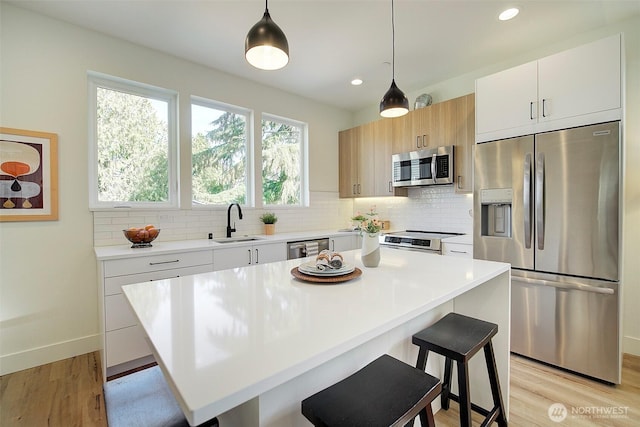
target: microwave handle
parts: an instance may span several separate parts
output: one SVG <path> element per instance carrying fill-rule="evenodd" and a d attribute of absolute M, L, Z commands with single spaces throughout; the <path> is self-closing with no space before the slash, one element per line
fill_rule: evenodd
<path fill-rule="evenodd" d="M 434 184 L 437 184 L 437 179 L 436 181 L 437 173 L 437 160 L 436 162 L 437 155 L 435 154 L 432 155 L 431 166 L 431 171 L 432 179 Z"/>

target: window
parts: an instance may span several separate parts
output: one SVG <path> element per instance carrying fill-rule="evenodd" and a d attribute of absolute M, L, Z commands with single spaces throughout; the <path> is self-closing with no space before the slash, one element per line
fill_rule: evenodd
<path fill-rule="evenodd" d="M 269 115 L 263 115 L 262 122 L 262 177 L 263 205 L 307 205 L 307 163 L 306 148 L 307 132 L 306 125 L 302 123 Z"/>
<path fill-rule="evenodd" d="M 252 181 L 248 165 L 249 130 L 252 116 L 250 110 L 193 97 L 191 106 L 192 122 L 192 202 L 194 206 L 236 203 L 245 204 L 251 204 L 252 200 L 248 200 L 249 189 Z"/>
<path fill-rule="evenodd" d="M 158 208 L 177 207 L 177 170 L 176 93 L 167 90 L 91 72 L 89 76 L 90 111 L 90 204 L 90 208 L 149 207 Z"/>

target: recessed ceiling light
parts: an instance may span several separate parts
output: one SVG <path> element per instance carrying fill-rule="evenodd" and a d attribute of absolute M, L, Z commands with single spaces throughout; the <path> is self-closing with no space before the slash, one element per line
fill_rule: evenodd
<path fill-rule="evenodd" d="M 519 9 L 515 8 L 511 8 L 504 10 L 499 16 L 499 20 L 504 21 L 510 20 L 511 19 L 518 15 L 519 11 Z"/>
<path fill-rule="evenodd" d="M 351 81 L 351 83 L 352 85 L 357 86 L 362 84 L 363 82 L 363 80 L 358 78 L 356 78 Z"/>

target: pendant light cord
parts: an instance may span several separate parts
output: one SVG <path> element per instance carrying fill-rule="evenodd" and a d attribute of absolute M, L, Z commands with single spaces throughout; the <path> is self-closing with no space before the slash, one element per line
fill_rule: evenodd
<path fill-rule="evenodd" d="M 392 17 L 392 80 L 396 79 L 395 78 L 395 25 L 394 20 L 395 22 L 394 7 L 394 0 L 391 1 Z"/>

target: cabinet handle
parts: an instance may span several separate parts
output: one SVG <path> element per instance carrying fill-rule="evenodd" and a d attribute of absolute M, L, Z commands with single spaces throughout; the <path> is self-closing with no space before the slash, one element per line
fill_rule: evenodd
<path fill-rule="evenodd" d="M 357 188 L 358 188 L 357 194 L 361 194 L 361 184 L 357 184 Z"/>
<path fill-rule="evenodd" d="M 422 148 L 427 148 L 429 145 L 428 134 L 424 134 L 422 138 Z"/>
<path fill-rule="evenodd" d="M 530 102 L 530 120 L 533 120 L 534 119 L 533 114 L 533 110 L 534 102 Z"/>
<path fill-rule="evenodd" d="M 393 192 L 392 186 L 392 182 L 390 180 L 388 184 L 389 192 L 389 193 Z"/>
<path fill-rule="evenodd" d="M 547 117 L 546 112 L 546 99 L 543 98 L 542 103 L 542 114 L 543 118 L 545 118 Z"/>
<path fill-rule="evenodd" d="M 332 249 L 330 250 L 335 251 L 335 239 L 331 239 L 331 243 Z"/>
<path fill-rule="evenodd" d="M 177 263 L 181 261 L 178 259 L 176 260 L 167 261 L 157 262 L 151 262 L 148 264 L 152 266 L 155 265 L 160 265 L 164 264 Z"/>
<path fill-rule="evenodd" d="M 466 254 L 469 253 L 465 251 L 451 250 L 452 253 Z"/>
<path fill-rule="evenodd" d="M 458 176 L 457 178 L 458 182 L 457 183 L 457 187 L 458 189 L 462 189 L 462 185 L 461 187 L 462 181 L 462 176 Z"/>
<path fill-rule="evenodd" d="M 420 148 L 421 147 L 421 143 L 420 142 L 421 137 L 419 134 L 416 138 L 416 148 Z"/>
<path fill-rule="evenodd" d="M 248 265 L 251 265 L 252 264 L 252 260 L 251 249 L 249 249 L 248 252 L 249 256 L 249 260 Z"/>
<path fill-rule="evenodd" d="M 259 262 L 259 255 L 258 257 L 259 253 L 257 247 L 255 250 L 255 263 L 258 264 Z"/>
<path fill-rule="evenodd" d="M 353 184 L 353 187 L 352 194 L 355 194 L 353 195 L 357 194 L 356 191 L 356 184 Z"/>

